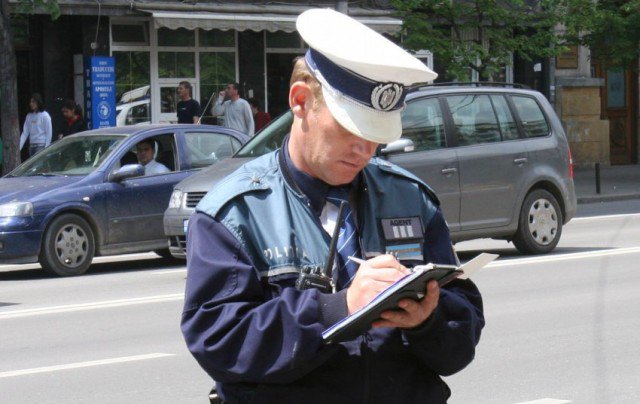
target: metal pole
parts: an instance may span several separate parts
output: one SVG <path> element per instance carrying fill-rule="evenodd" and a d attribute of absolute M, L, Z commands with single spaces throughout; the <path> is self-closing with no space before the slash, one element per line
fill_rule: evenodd
<path fill-rule="evenodd" d="M 600 163 L 595 163 L 595 171 L 596 189 L 596 193 L 599 194 L 600 194 L 601 190 L 600 171 Z"/>

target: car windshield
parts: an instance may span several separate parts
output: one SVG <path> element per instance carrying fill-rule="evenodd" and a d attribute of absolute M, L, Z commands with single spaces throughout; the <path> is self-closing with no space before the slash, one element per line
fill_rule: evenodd
<path fill-rule="evenodd" d="M 125 139 L 126 135 L 89 135 L 69 137 L 56 142 L 25 162 L 13 171 L 9 176 L 16 177 L 22 176 L 75 175 L 86 175 L 96 170 L 111 152 Z"/>
<path fill-rule="evenodd" d="M 290 130 L 293 120 L 293 114 L 291 111 L 287 111 L 270 123 L 243 146 L 233 157 L 257 157 L 266 154 L 279 148 L 282 142 Z"/>

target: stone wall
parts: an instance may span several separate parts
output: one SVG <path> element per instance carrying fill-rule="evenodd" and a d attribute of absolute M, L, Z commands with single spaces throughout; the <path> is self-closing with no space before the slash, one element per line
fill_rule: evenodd
<path fill-rule="evenodd" d="M 571 148 L 574 164 L 578 167 L 593 166 L 596 162 L 605 165 L 610 165 L 609 138 L 609 121 L 601 119 L 601 108 L 600 89 L 604 84 L 604 80 L 595 78 L 580 78 L 556 77 L 556 110 L 565 130 Z"/>

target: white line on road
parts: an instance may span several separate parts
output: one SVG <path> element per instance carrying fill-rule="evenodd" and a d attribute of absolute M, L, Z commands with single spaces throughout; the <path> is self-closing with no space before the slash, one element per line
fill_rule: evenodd
<path fill-rule="evenodd" d="M 163 270 L 151 272 L 152 275 L 162 275 L 180 273 L 186 273 L 187 269 L 185 268 L 181 268 L 183 269 L 179 269 Z"/>
<path fill-rule="evenodd" d="M 148 354 L 115 358 L 91 361 L 74 363 L 59 365 L 33 368 L 11 371 L 0 372 L 0 378 L 4 378 L 50 372 L 65 370 L 112 364 L 136 361 L 160 358 L 170 356 L 175 356 L 175 354 L 159 353 L 151 353 L 153 354 Z"/>
<path fill-rule="evenodd" d="M 640 213 L 633 213 L 631 214 L 616 214 L 610 215 L 592 216 L 578 217 L 574 217 L 569 223 L 576 221 L 594 220 L 601 219 L 613 219 L 617 218 L 634 217 L 640 217 Z"/>
<path fill-rule="evenodd" d="M 24 317 L 47 314 L 53 314 L 80 311 L 118 307 L 142 304 L 183 300 L 184 293 L 173 294 L 152 296 L 145 297 L 114 300 L 86 303 L 75 304 L 47 307 L 0 312 L 0 320 L 13 318 Z"/>
<path fill-rule="evenodd" d="M 518 404 L 564 404 L 569 403 L 572 401 L 566 400 L 547 398 L 543 398 L 545 399 L 541 399 L 530 401 L 515 403 Z"/>
<path fill-rule="evenodd" d="M 515 259 L 507 259 L 500 261 L 495 261 L 486 266 L 488 268 L 492 268 L 506 266 L 548 262 L 569 260 L 590 258 L 617 255 L 640 253 L 640 247 L 630 247 L 628 248 L 622 248 L 584 252 L 542 256 L 531 257 Z"/>

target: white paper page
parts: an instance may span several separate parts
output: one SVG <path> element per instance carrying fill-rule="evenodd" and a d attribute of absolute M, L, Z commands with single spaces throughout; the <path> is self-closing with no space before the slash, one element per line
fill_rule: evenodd
<path fill-rule="evenodd" d="M 485 266 L 500 256 L 496 254 L 482 253 L 477 256 L 460 267 L 463 273 L 458 279 L 467 279 L 471 277 L 476 271 Z"/>

